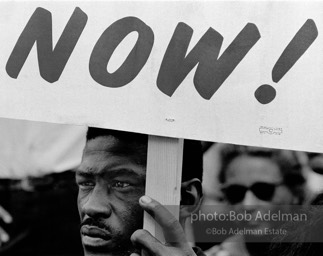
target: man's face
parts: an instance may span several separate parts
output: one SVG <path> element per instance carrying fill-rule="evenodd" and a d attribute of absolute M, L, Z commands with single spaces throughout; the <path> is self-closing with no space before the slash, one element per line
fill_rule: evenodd
<path fill-rule="evenodd" d="M 130 255 L 133 249 L 130 241 L 130 237 L 135 230 L 142 228 L 143 218 L 143 213 L 138 201 L 145 191 L 145 167 L 139 164 L 134 155 L 125 155 L 122 151 L 123 144 L 113 137 L 102 136 L 88 141 L 84 150 L 81 164 L 76 173 L 76 181 L 79 187 L 78 200 L 78 208 L 81 220 L 81 237 L 85 255 Z"/>
<path fill-rule="evenodd" d="M 230 189 L 227 190 L 227 199 L 234 207 L 239 212 L 246 212 L 252 214 L 253 218 L 248 222 L 247 227 L 251 229 L 263 230 L 271 227 L 269 222 L 259 220 L 256 216 L 261 213 L 261 215 L 270 211 L 274 210 L 276 205 L 290 205 L 293 203 L 294 197 L 292 193 L 289 189 L 283 182 L 283 177 L 277 164 L 268 158 L 249 156 L 241 156 L 234 159 L 228 166 L 226 173 L 226 182 L 225 186 Z M 246 188 L 243 190 L 240 188 Z"/>

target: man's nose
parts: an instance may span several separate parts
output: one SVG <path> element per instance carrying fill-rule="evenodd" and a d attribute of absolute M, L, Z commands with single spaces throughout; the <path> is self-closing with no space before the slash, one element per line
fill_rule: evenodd
<path fill-rule="evenodd" d="M 244 207 L 250 209 L 250 210 L 256 207 L 259 203 L 259 199 L 254 195 L 252 191 L 248 190 L 246 193 L 244 198 L 242 202 L 241 203 Z"/>
<path fill-rule="evenodd" d="M 106 218 L 110 217 L 112 210 L 110 203 L 110 199 L 108 194 L 106 190 L 99 188 L 95 187 L 89 195 L 87 199 L 82 208 L 83 208 L 83 212 L 87 215 L 93 218 Z"/>

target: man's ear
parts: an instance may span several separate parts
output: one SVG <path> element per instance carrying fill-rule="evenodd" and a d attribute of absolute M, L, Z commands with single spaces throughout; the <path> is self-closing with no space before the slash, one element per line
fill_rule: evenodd
<path fill-rule="evenodd" d="M 196 178 L 183 182 L 181 186 L 181 192 L 180 213 L 180 218 L 184 218 L 189 217 L 189 216 L 200 208 L 203 196 L 202 185 L 200 180 Z"/>

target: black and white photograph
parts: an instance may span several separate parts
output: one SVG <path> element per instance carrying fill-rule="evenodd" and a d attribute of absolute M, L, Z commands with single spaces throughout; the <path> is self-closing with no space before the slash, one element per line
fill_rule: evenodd
<path fill-rule="evenodd" d="M 321 113 L 323 106 L 323 38 L 323 1 L 223 1 L 218 0 L 164 1 L 92 1 L 86 0 L 22 1 L 2 0 L 0 4 L 0 83 L 0 256 L 295 256 L 319 256 L 323 251 L 323 120 Z"/>

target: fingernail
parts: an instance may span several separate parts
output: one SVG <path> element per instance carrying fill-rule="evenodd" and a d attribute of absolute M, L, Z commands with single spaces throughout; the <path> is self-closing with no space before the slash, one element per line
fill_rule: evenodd
<path fill-rule="evenodd" d="M 152 202 L 150 201 L 152 201 L 150 197 L 146 196 L 142 196 L 140 199 L 140 201 L 144 204 L 148 204 Z"/>

